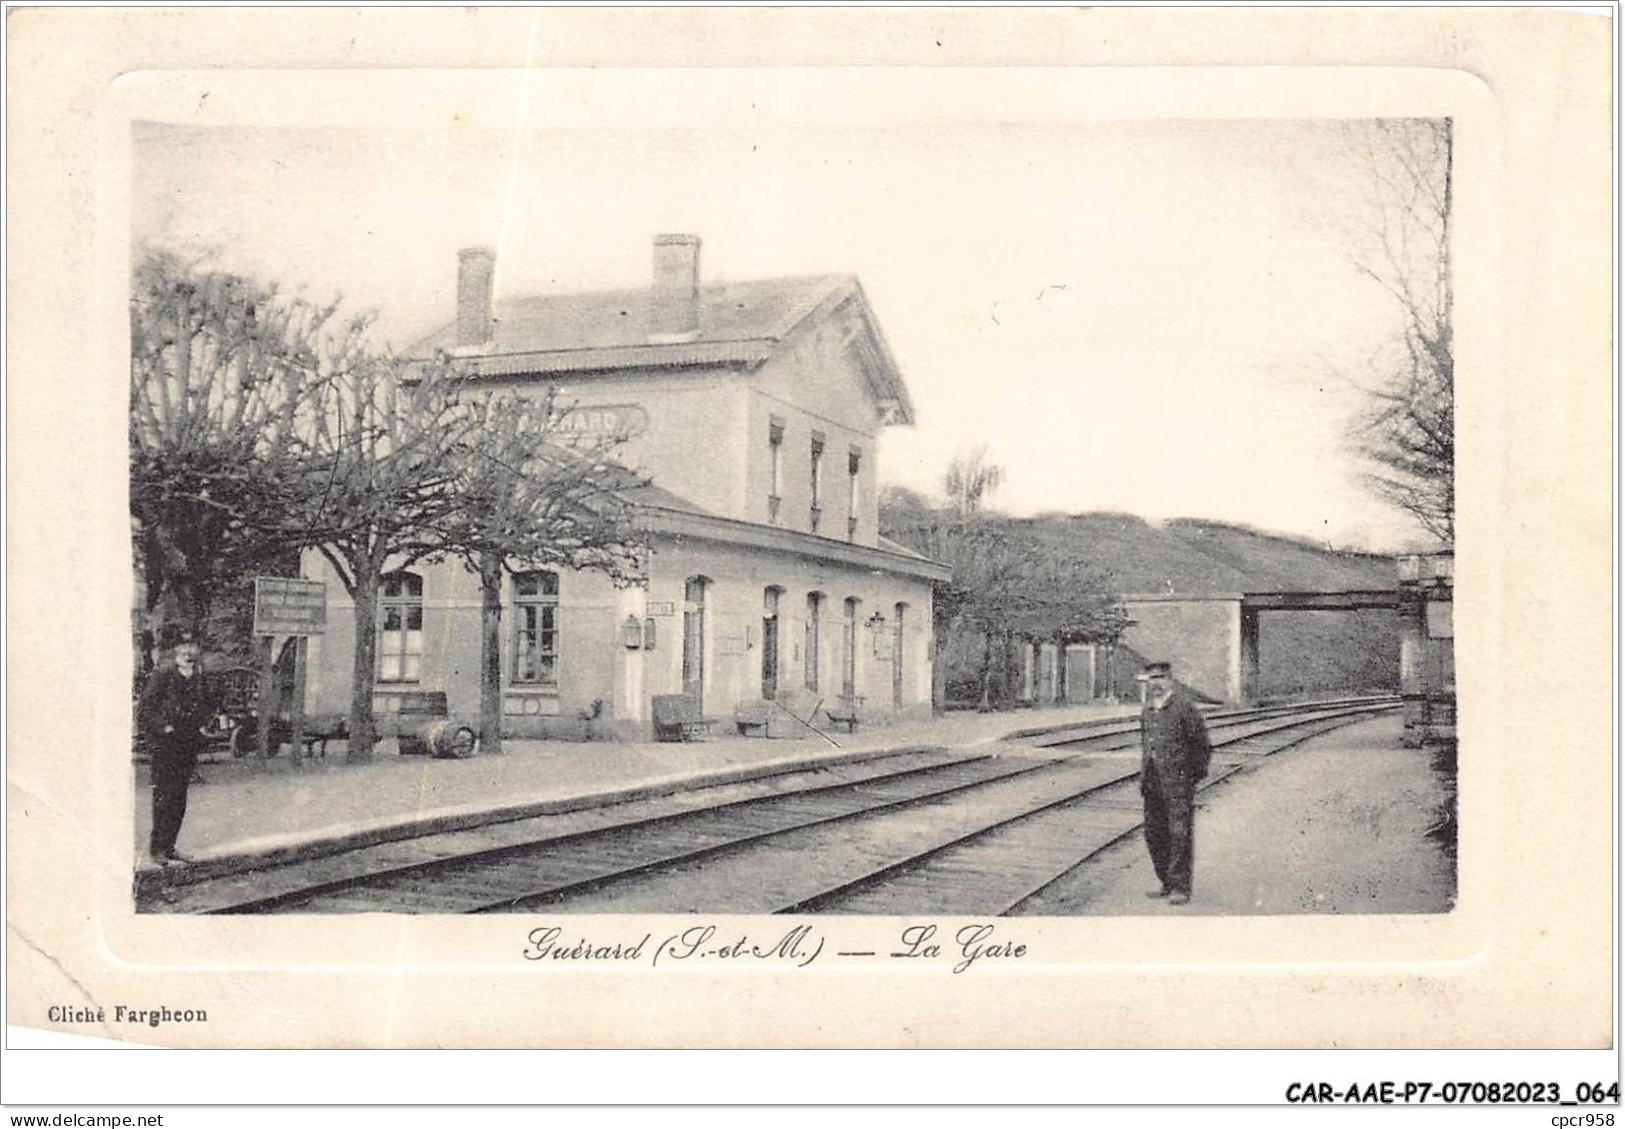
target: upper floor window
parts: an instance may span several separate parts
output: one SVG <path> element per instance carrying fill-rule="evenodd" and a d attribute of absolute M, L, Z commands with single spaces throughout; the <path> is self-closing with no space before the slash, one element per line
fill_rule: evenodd
<path fill-rule="evenodd" d="M 380 682 L 416 682 L 420 680 L 423 654 L 423 578 L 415 573 L 401 571 L 384 575 L 380 589 L 381 628 L 379 651 L 378 678 Z"/>
<path fill-rule="evenodd" d="M 769 428 L 770 470 L 770 487 L 768 499 L 768 517 L 770 523 L 778 523 L 782 492 L 783 444 L 785 427 L 784 422 L 776 417 L 770 417 Z"/>
<path fill-rule="evenodd" d="M 551 571 L 519 573 L 514 579 L 515 609 L 513 680 L 514 685 L 557 686 L 559 574 Z"/>
<path fill-rule="evenodd" d="M 855 541 L 859 520 L 861 451 L 856 447 L 849 449 L 848 470 L 848 504 L 847 537 L 848 541 Z"/>
<path fill-rule="evenodd" d="M 810 482 L 811 489 L 810 526 L 812 532 L 818 532 L 822 510 L 822 467 L 825 448 L 825 438 L 822 432 L 814 431 L 811 439 Z"/>

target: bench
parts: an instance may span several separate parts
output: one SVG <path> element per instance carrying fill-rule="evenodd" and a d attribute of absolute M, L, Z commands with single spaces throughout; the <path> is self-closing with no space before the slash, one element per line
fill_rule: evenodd
<path fill-rule="evenodd" d="M 826 709 L 826 715 L 831 723 L 839 723 L 847 725 L 849 733 L 854 733 L 861 718 L 861 712 L 864 700 L 861 696 L 842 696 L 835 697 Z"/>
<path fill-rule="evenodd" d="M 764 738 L 783 737 L 800 739 L 818 731 L 813 722 L 814 716 L 822 706 L 822 699 L 812 693 L 795 688 L 779 689 L 774 699 L 759 699 L 741 703 L 735 710 L 736 725 L 742 735 L 750 735 L 758 730 Z"/>
<path fill-rule="evenodd" d="M 739 735 L 751 736 L 756 730 L 760 730 L 763 737 L 771 737 L 771 725 L 773 716 L 777 711 L 775 704 L 771 700 L 763 699 L 740 702 L 735 709 L 735 722 Z"/>
<path fill-rule="evenodd" d="M 780 689 L 775 699 L 775 705 L 800 721 L 811 724 L 815 715 L 823 704 L 823 699 L 814 692 L 795 687 Z"/>
<path fill-rule="evenodd" d="M 746 736 L 759 735 L 765 738 L 782 737 L 800 738 L 808 735 L 808 724 L 822 704 L 820 699 L 807 695 L 797 698 L 796 693 L 789 690 L 781 690 L 777 699 L 757 699 L 741 702 L 735 707 L 734 718 L 739 734 Z"/>
<path fill-rule="evenodd" d="M 219 713 L 211 728 L 211 738 L 204 760 L 211 760 L 223 753 L 239 759 L 257 753 L 260 672 L 251 667 L 233 666 L 209 676 L 219 698 Z M 348 738 L 347 716 L 342 713 L 306 715 L 302 742 L 306 754 L 326 756 L 328 740 Z M 274 702 L 268 737 L 268 755 L 279 756 L 282 746 L 291 742 L 291 721 L 286 693 L 278 693 Z"/>
<path fill-rule="evenodd" d="M 328 741 L 348 738 L 348 717 L 341 714 L 307 715 L 301 742 L 306 756 L 319 755 L 326 758 Z M 233 758 L 249 757 L 256 752 L 257 738 L 257 718 L 252 714 L 231 726 L 225 742 Z M 272 720 L 269 737 L 270 755 L 279 755 L 281 746 L 291 742 L 291 722 L 285 718 L 277 717 Z"/>
<path fill-rule="evenodd" d="M 434 751 L 426 739 L 427 729 L 432 722 L 449 718 L 449 712 L 446 693 L 442 691 L 418 691 L 377 696 L 376 704 L 394 708 L 378 709 L 379 721 L 392 720 L 400 755 L 427 755 Z"/>
<path fill-rule="evenodd" d="M 651 700 L 652 718 L 656 739 L 662 741 L 671 740 L 688 741 L 697 733 L 709 733 L 711 726 L 716 723 L 716 719 L 703 717 L 693 699 L 685 695 L 654 695 Z"/>
<path fill-rule="evenodd" d="M 326 758 L 328 740 L 348 739 L 348 719 L 346 715 L 326 714 L 328 715 L 308 715 L 305 720 L 302 742 L 307 757 L 315 753 L 317 744 L 320 745 L 319 756 Z"/>

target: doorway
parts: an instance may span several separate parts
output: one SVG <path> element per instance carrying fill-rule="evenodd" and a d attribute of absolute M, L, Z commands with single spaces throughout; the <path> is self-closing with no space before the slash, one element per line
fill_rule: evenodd
<path fill-rule="evenodd" d="M 682 682 L 683 693 L 695 703 L 696 710 L 703 711 L 706 600 L 707 579 L 697 576 L 689 579 L 685 585 L 683 621 Z"/>
<path fill-rule="evenodd" d="M 904 642 L 906 603 L 896 603 L 894 610 L 894 620 L 892 638 L 892 693 L 894 709 L 901 709 L 903 705 L 904 685 Z"/>
<path fill-rule="evenodd" d="M 804 685 L 810 691 L 817 692 L 820 683 L 819 655 L 821 643 L 821 615 L 823 596 L 818 592 L 810 592 L 807 597 L 807 611 L 805 625 L 804 652 Z"/>
<path fill-rule="evenodd" d="M 860 603 L 856 598 L 847 598 L 844 603 L 844 619 L 842 635 L 842 695 L 848 699 L 856 698 L 858 635 L 858 615 Z"/>
<path fill-rule="evenodd" d="M 779 612 L 780 598 L 783 590 L 777 587 L 767 587 L 764 592 L 761 641 L 761 697 L 770 700 L 776 698 L 778 687 L 779 623 Z"/>

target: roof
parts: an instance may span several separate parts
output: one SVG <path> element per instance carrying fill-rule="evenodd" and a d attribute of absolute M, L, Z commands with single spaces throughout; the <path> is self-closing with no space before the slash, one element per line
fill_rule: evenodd
<path fill-rule="evenodd" d="M 889 552 L 923 561 L 929 558 L 902 544 L 880 534 L 877 539 L 878 546 L 882 549 Z"/>
<path fill-rule="evenodd" d="M 751 550 L 781 553 L 828 564 L 895 574 L 926 581 L 946 581 L 952 577 L 948 566 L 884 542 L 873 547 L 828 538 L 813 534 L 708 514 L 696 508 L 681 511 L 657 504 L 639 506 L 639 523 L 647 532 L 682 540 L 694 538 Z"/>
<path fill-rule="evenodd" d="M 871 392 L 901 423 L 913 420 L 907 392 L 857 279 L 848 274 L 710 283 L 699 287 L 698 332 L 681 340 L 650 340 L 649 289 L 529 295 L 495 301 L 492 339 L 475 348 L 457 348 L 455 320 L 416 341 L 403 352 L 408 359 L 427 360 L 443 352 L 463 358 L 475 375 L 492 377 L 558 373 L 609 373 L 630 369 L 720 367 L 756 368 L 797 330 L 855 299 L 868 330 L 862 353 L 873 372 Z"/>
<path fill-rule="evenodd" d="M 603 496 L 616 499 L 639 510 L 658 509 L 699 516 L 711 516 L 710 511 L 671 491 L 657 485 L 630 469 L 613 462 L 607 462 L 595 475 L 595 480 L 604 487 Z M 589 508 L 596 508 L 598 495 L 589 494 L 581 501 Z M 570 458 L 579 457 L 563 448 L 562 457 Z"/>
<path fill-rule="evenodd" d="M 775 551 L 828 563 L 878 570 L 925 580 L 947 580 L 952 575 L 948 567 L 881 536 L 874 548 L 769 525 L 722 517 L 613 463 L 606 469 L 611 482 L 610 494 L 633 507 L 638 525 L 649 533 L 669 535 L 679 540 L 690 537 L 757 550 Z"/>
<path fill-rule="evenodd" d="M 948 567 L 881 535 L 875 547 L 866 547 L 821 536 L 722 517 L 673 492 L 644 481 L 615 491 L 615 495 L 638 510 L 641 525 L 651 532 L 693 536 L 736 545 L 777 550 L 821 560 L 870 567 L 921 578 L 947 580 L 950 574 Z"/>
<path fill-rule="evenodd" d="M 711 516 L 709 511 L 670 491 L 650 483 L 645 484 L 617 491 L 617 495 L 627 503 L 640 508 L 656 508 L 698 515 Z"/>
<path fill-rule="evenodd" d="M 498 300 L 494 306 L 495 327 L 492 342 L 478 351 L 483 355 L 540 352 L 610 351 L 631 348 L 665 348 L 718 343 L 771 345 L 782 339 L 838 287 L 856 282 L 849 276 L 811 276 L 710 284 L 700 287 L 699 332 L 691 341 L 650 346 L 649 289 L 529 295 Z M 455 347 L 455 321 L 449 322 L 407 349 L 408 356 L 422 359 Z"/>

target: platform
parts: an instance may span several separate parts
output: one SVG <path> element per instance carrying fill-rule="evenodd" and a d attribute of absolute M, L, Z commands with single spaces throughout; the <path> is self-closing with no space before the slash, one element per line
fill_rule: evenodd
<path fill-rule="evenodd" d="M 1276 754 L 1198 794 L 1193 898 L 1189 905 L 1176 907 L 1144 896 L 1157 883 L 1138 830 L 1073 881 L 1058 884 L 1048 899 L 1030 909 L 1035 913 L 1109 915 L 1403 914 L 1449 912 L 1456 894 L 1456 865 L 1443 814 L 1452 808 L 1453 771 L 1441 768 L 1442 749 L 1404 747 L 1397 712 L 1318 736 L 1291 750 Z"/>
<path fill-rule="evenodd" d="M 211 872 L 241 869 L 257 860 L 288 860 L 350 844 L 358 845 L 525 815 L 562 812 L 707 786 L 734 783 L 808 767 L 923 747 L 963 747 L 994 743 L 1014 733 L 1138 713 L 1134 705 L 1090 705 L 990 713 L 954 713 L 924 721 L 881 725 L 831 735 L 837 744 L 812 733 L 797 741 L 729 736 L 680 743 L 547 742 L 505 739 L 503 755 L 444 760 L 379 751 L 371 764 L 346 765 L 342 742 L 331 744 L 328 756 L 296 770 L 287 759 L 223 761 L 201 766 L 204 783 L 192 785 L 178 847 L 196 860 L 192 867 Z M 135 845 L 143 870 L 151 812 L 151 787 L 139 786 L 135 794 Z"/>

